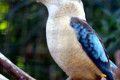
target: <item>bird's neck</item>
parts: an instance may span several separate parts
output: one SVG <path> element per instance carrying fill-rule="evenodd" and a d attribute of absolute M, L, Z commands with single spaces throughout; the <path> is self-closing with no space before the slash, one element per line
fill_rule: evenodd
<path fill-rule="evenodd" d="M 77 17 L 81 19 L 86 20 L 85 15 L 84 8 L 83 10 L 83 5 L 79 5 L 81 4 L 76 2 L 72 3 L 74 2 L 68 2 L 70 3 L 60 4 L 54 5 L 56 4 L 52 5 L 49 5 L 47 6 L 49 14 L 49 18 L 55 18 L 67 16 L 65 17 Z"/>

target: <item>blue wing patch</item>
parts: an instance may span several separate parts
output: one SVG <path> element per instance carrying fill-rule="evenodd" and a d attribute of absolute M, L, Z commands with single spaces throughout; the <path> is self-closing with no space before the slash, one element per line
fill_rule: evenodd
<path fill-rule="evenodd" d="M 77 37 L 79 42 L 82 46 L 82 47 L 87 54 L 92 60 L 101 71 L 108 76 L 108 79 L 113 80 L 114 80 L 113 74 L 111 72 L 109 60 L 103 45 L 101 41 L 93 29 L 84 21 L 74 17 L 72 17 L 71 20 L 70 25 L 75 29 Z"/>
<path fill-rule="evenodd" d="M 75 30 L 76 30 L 77 36 L 81 44 L 83 44 L 84 47 L 87 48 L 88 51 L 91 52 L 91 53 L 95 59 L 99 59 L 104 62 L 108 62 L 108 59 L 105 52 L 103 47 L 99 39 L 96 34 L 97 33 L 93 33 L 95 32 L 93 31 L 89 28 L 82 27 L 84 26 L 76 23 L 73 23 L 72 25 Z"/>

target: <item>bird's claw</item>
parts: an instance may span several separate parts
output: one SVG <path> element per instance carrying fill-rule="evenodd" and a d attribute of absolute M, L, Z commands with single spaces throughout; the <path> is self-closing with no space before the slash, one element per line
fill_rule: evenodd
<path fill-rule="evenodd" d="M 108 77 L 104 74 L 101 75 L 101 80 L 107 80 L 106 77 Z"/>

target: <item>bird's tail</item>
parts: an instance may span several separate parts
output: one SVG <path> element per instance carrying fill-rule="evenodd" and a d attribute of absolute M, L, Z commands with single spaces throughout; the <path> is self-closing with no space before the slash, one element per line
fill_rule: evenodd
<path fill-rule="evenodd" d="M 118 67 L 110 60 L 109 59 L 111 69 L 114 70 L 118 69 Z"/>
<path fill-rule="evenodd" d="M 108 76 L 108 80 L 115 80 L 113 74 L 111 72 L 107 74 L 110 76 Z"/>

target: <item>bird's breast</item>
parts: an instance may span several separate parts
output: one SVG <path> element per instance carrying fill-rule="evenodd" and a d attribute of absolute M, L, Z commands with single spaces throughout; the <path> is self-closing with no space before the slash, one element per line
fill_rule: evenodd
<path fill-rule="evenodd" d="M 96 76 L 97 73 L 99 75 L 102 74 L 101 72 L 95 65 L 82 48 L 81 44 L 78 42 L 77 38 L 76 33 L 72 27 L 70 25 L 70 18 L 66 17 L 63 18 L 55 19 L 51 19 L 49 18 L 48 20 L 46 32 L 47 40 L 48 47 L 51 54 L 55 61 L 69 76 L 76 77 L 84 77 L 86 73 L 89 79 L 95 79 L 92 77 Z M 94 74 L 91 74 L 92 73 Z"/>

